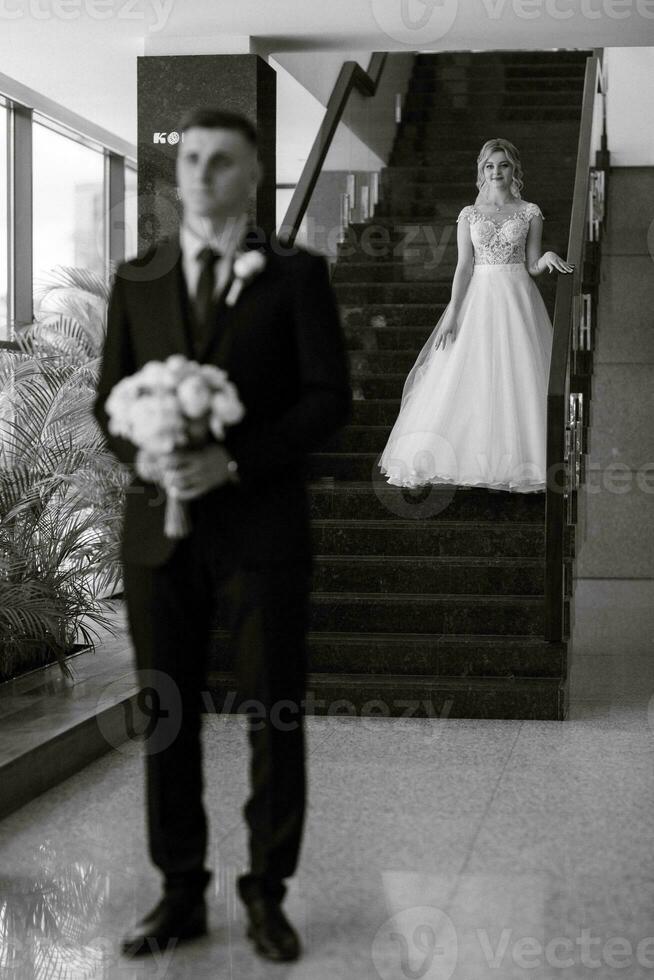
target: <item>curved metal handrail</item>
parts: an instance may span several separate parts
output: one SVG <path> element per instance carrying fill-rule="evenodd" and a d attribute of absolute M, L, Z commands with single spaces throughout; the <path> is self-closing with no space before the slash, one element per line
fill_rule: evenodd
<path fill-rule="evenodd" d="M 346 61 L 342 65 L 337 79 L 328 101 L 325 113 L 280 228 L 279 237 L 283 237 L 291 246 L 294 242 L 329 149 L 353 88 L 366 96 L 374 96 L 377 90 L 387 57 L 387 52 L 373 52 L 366 71 L 355 61 Z"/>
<path fill-rule="evenodd" d="M 604 92 L 601 49 L 595 49 L 593 55 L 587 59 L 583 92 L 581 120 L 567 252 L 567 261 L 575 266 L 574 274 L 559 277 L 556 290 L 551 358 L 547 399 L 547 424 L 546 467 L 547 476 L 545 530 L 545 639 L 559 643 L 564 637 L 564 559 L 566 516 L 566 494 L 570 492 L 568 467 L 566 461 L 566 441 L 569 407 L 566 403 L 574 322 L 573 315 L 577 300 L 581 301 L 584 272 L 584 246 L 590 183 L 593 117 L 595 97 L 598 91 Z M 606 128 L 603 114 L 602 152 L 606 154 Z"/>

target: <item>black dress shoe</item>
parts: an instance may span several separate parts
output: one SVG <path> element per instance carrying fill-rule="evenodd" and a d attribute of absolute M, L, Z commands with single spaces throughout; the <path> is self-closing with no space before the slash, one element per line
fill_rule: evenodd
<path fill-rule="evenodd" d="M 249 918 L 247 936 L 253 940 L 257 952 L 265 958 L 274 961 L 286 961 L 298 959 L 301 950 L 299 937 L 289 922 L 277 901 L 266 897 L 256 897 L 247 902 L 246 906 Z"/>
<path fill-rule="evenodd" d="M 175 945 L 207 933 L 207 921 L 205 897 L 196 893 L 180 892 L 165 894 L 156 907 L 122 939 L 122 953 L 130 957 L 159 953 L 171 944 Z"/>

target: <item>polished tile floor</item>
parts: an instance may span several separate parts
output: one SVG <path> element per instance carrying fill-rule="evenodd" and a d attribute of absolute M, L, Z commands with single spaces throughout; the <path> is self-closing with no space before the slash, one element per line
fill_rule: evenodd
<path fill-rule="evenodd" d="M 126 743 L 0 823 L 0 978 L 8 980 L 157 977 L 244 980 L 281 976 L 309 980 L 451 980 L 654 977 L 654 582 L 577 582 L 570 719 L 564 723 L 423 719 L 308 718 L 309 806 L 300 867 L 290 884 L 284 907 L 300 933 L 306 954 L 295 964 L 273 965 L 257 959 L 244 935 L 244 912 L 234 893 L 234 879 L 245 866 L 246 839 L 241 810 L 247 791 L 247 741 L 242 717 L 207 716 L 204 728 L 207 806 L 211 822 L 210 936 L 148 961 L 125 961 L 117 951 L 121 932 L 158 900 L 159 879 L 148 863 L 144 829 L 141 745 Z"/>

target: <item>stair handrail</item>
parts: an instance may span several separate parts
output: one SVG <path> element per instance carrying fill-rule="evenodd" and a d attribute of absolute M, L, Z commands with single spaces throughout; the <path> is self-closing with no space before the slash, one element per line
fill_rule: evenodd
<path fill-rule="evenodd" d="M 571 416 L 570 391 L 571 369 L 571 351 L 575 349 L 576 318 L 581 310 L 586 270 L 584 265 L 587 221 L 591 187 L 591 170 L 604 170 L 604 187 L 608 186 L 608 153 L 606 139 L 605 82 L 603 77 L 603 49 L 595 49 L 586 61 L 581 116 L 567 254 L 567 261 L 576 267 L 573 274 L 559 276 L 556 288 L 552 346 L 547 399 L 545 550 L 545 639 L 551 642 L 561 642 L 564 637 L 565 574 L 564 569 L 566 523 L 572 508 L 570 499 L 578 484 L 577 463 L 578 435 L 584 420 Z M 595 98 L 599 91 L 602 96 L 601 148 L 592 166 L 591 159 Z M 575 472 L 571 473 L 571 459 Z"/>
<path fill-rule="evenodd" d="M 294 191 L 279 232 L 288 244 L 293 245 L 319 176 L 324 162 L 352 91 L 356 90 L 367 97 L 375 96 L 387 58 L 387 52 L 373 52 L 366 71 L 354 60 L 344 61 L 328 100 L 324 116 Z"/>

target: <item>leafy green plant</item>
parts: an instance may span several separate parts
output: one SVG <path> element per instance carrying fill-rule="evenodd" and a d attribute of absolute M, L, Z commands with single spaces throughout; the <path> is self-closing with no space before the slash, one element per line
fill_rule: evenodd
<path fill-rule="evenodd" d="M 93 647 L 100 629 L 113 634 L 111 596 L 117 591 L 121 578 L 119 541 L 122 505 L 130 474 L 108 450 L 92 411 L 104 337 L 109 286 L 89 270 L 59 266 L 39 286 L 35 321 L 17 336 L 18 350 L 0 350 L 0 681 L 39 664 L 55 655 L 64 673 L 70 674 L 64 658 L 76 642 Z"/>

